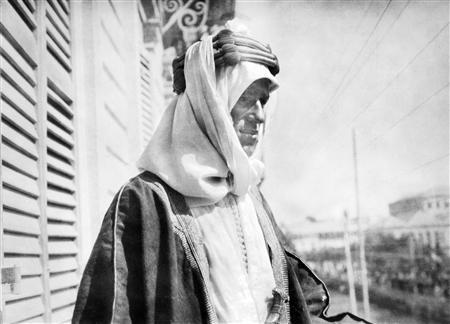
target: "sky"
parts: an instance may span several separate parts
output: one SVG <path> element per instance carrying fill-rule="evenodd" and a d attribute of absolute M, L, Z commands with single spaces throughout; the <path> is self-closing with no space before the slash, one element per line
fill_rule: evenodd
<path fill-rule="evenodd" d="M 398 199 L 449 185 L 449 1 L 443 1 L 268 1 L 236 1 L 236 17 L 246 25 L 253 36 L 270 44 L 280 63 L 281 71 L 278 76 L 280 87 L 273 99 L 274 110 L 265 141 L 266 180 L 263 185 L 263 190 L 279 222 L 287 226 L 301 226 L 306 216 L 327 219 L 341 217 L 345 208 L 351 216 L 355 216 L 355 192 L 352 141 L 352 128 L 355 131 L 361 216 L 376 219 L 388 216 L 388 204 Z"/>

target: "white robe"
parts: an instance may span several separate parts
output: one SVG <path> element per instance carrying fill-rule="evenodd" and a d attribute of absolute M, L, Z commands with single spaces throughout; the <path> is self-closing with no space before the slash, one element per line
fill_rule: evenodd
<path fill-rule="evenodd" d="M 275 287 L 275 282 L 267 248 L 252 201 L 248 194 L 240 197 L 230 194 L 222 200 L 212 205 L 190 208 L 202 235 L 203 245 L 209 266 L 209 292 L 220 323 L 264 323 L 270 310 L 272 299 L 272 291 Z"/>

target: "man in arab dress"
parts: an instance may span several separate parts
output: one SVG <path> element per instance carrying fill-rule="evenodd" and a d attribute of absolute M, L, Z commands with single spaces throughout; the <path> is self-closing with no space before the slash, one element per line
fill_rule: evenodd
<path fill-rule="evenodd" d="M 174 88 L 178 95 L 167 108 L 157 129 L 137 165 L 143 172 L 124 185 L 117 194 L 106 214 L 80 285 L 72 322 L 109 323 L 141 322 L 150 323 L 311 323 L 311 313 L 331 321 L 342 318 L 343 314 L 333 318 L 326 316 L 329 300 L 329 295 L 323 283 L 294 253 L 284 246 L 283 239 L 266 202 L 258 188 L 263 168 L 258 152 L 266 115 L 265 106 L 270 94 L 279 86 L 274 76 L 278 71 L 278 61 L 268 46 L 246 36 L 228 30 L 224 30 L 214 37 L 208 37 L 192 45 L 182 57 L 174 61 Z"/>

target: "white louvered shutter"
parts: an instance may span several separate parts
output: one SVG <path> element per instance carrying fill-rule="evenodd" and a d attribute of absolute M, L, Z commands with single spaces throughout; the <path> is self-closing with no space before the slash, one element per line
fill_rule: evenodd
<path fill-rule="evenodd" d="M 77 272 L 78 266 L 77 256 L 78 252 L 76 222 L 76 184 L 74 124 L 73 93 L 71 55 L 71 40 L 69 6 L 67 1 L 48 0 L 45 5 L 46 12 L 45 16 L 46 44 L 47 51 L 46 60 L 47 81 L 46 90 L 46 132 L 47 154 L 47 204 L 46 208 L 47 222 L 50 302 L 51 316 L 52 322 L 68 321 L 71 317 L 77 292 L 78 276 Z"/>
<path fill-rule="evenodd" d="M 1 125 L 2 193 L 3 267 L 19 266 L 21 273 L 20 294 L 4 294 L 4 304 L 3 321 L 7 323 L 24 322 L 61 322 L 70 320 L 75 299 L 78 280 L 77 240 L 75 147 L 71 65 L 70 5 L 67 0 L 36 1 L 32 0 L 1 0 L 1 106 L 2 116 Z"/>
<path fill-rule="evenodd" d="M 4 322 L 31 321 L 43 321 L 44 305 L 44 296 L 43 255 L 41 231 L 41 213 L 38 200 L 40 196 L 39 181 L 39 169 L 40 157 L 38 153 L 37 114 L 37 80 L 36 71 L 38 59 L 37 50 L 38 45 L 35 36 L 36 31 L 35 6 L 34 1 L 1 1 L 1 104 L 2 118 L 1 122 L 2 190 L 3 250 L 3 267 L 19 266 L 22 275 L 20 293 L 4 295 Z"/>

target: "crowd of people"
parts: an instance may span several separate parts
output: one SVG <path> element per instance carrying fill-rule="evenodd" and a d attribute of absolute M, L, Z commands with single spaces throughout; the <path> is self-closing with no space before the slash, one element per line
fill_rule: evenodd
<path fill-rule="evenodd" d="M 369 273 L 371 281 L 380 286 L 385 286 L 397 290 L 410 292 L 425 295 L 434 296 L 438 298 L 443 298 L 450 299 L 450 269 L 444 265 L 444 260 L 440 257 L 432 253 L 427 255 L 419 256 L 411 260 L 400 259 L 395 262 L 391 262 L 383 264 L 385 262 L 376 262 L 370 263 L 371 267 Z"/>
<path fill-rule="evenodd" d="M 391 289 L 399 291 L 415 293 L 420 295 L 433 296 L 440 299 L 450 299 L 450 267 L 445 265 L 446 260 L 432 252 L 432 253 L 415 257 L 414 259 L 408 259 L 404 257 L 400 257 L 396 259 L 388 259 L 381 255 L 376 258 L 368 258 L 368 274 L 369 286 L 385 287 Z M 325 278 L 331 278 L 343 283 L 347 283 L 348 279 L 347 267 L 344 260 L 321 260 L 313 263 L 313 269 Z M 359 268 L 358 263 L 354 262 L 353 267 L 355 274 L 356 283 L 360 282 Z"/>
<path fill-rule="evenodd" d="M 367 238 L 367 265 L 369 286 L 383 287 L 395 291 L 408 292 L 424 296 L 432 296 L 442 300 L 450 299 L 450 259 L 447 255 L 439 246 L 415 245 L 411 248 L 411 243 L 408 237 L 395 238 L 389 235 L 374 235 Z M 345 256 L 340 249 L 328 249 L 312 252 L 305 257 L 312 261 L 313 267 L 320 276 L 334 280 L 343 284 L 342 288 L 346 289 L 348 278 Z M 360 282 L 359 262 L 353 258 L 353 270 L 356 283 Z M 357 253 L 356 246 L 352 246 L 353 254 Z"/>

